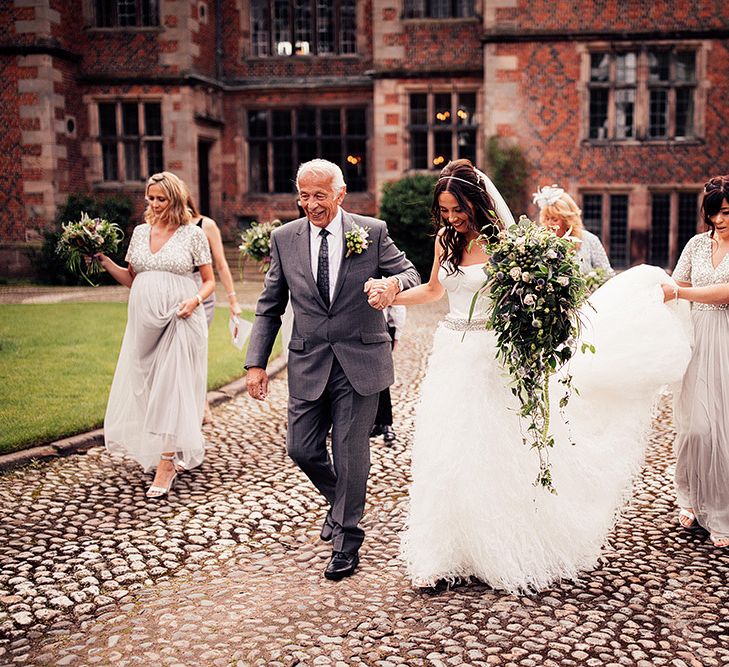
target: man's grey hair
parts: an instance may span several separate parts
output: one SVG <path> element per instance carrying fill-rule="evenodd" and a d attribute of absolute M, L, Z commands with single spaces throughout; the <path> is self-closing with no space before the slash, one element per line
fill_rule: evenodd
<path fill-rule="evenodd" d="M 296 179 L 296 186 L 298 190 L 300 179 L 307 175 L 317 176 L 330 181 L 335 195 L 339 195 L 346 185 L 341 168 L 336 164 L 324 159 L 317 158 L 301 164 L 297 170 Z"/>

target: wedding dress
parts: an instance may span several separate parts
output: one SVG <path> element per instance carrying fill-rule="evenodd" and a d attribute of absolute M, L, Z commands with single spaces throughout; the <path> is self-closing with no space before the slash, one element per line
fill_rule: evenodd
<path fill-rule="evenodd" d="M 569 433 L 557 406 L 565 388 L 554 380 L 551 384 L 551 428 L 557 442 L 550 454 L 556 496 L 533 484 L 538 472 L 538 454 L 523 443 L 516 401 L 508 386 L 508 377 L 496 360 L 496 335 L 484 329 L 486 296 L 478 301 L 470 327 L 466 323 L 472 296 L 485 280 L 481 265 L 471 265 L 450 276 L 442 267 L 438 276 L 448 293 L 450 312 L 436 330 L 416 417 L 409 514 L 401 548 L 412 581 L 456 580 L 473 576 L 495 588 L 512 592 L 542 590 L 562 578 L 574 579 L 583 571 L 593 569 L 642 464 L 645 443 L 655 402 L 662 386 L 680 381 L 690 358 L 689 316 L 686 302 L 664 304 L 660 283 L 671 281 L 662 268 L 643 266 L 629 270 L 610 280 L 594 294 L 583 310 L 583 339 L 596 345 L 596 354 L 578 353 L 568 366 L 580 395 L 573 394 L 566 410 Z"/>

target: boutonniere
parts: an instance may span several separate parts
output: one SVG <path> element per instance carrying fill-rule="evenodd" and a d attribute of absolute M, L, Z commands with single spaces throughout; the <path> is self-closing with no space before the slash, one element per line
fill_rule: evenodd
<path fill-rule="evenodd" d="M 345 233 L 346 246 L 347 250 L 345 257 L 348 257 L 353 254 L 360 254 L 367 250 L 369 244 L 368 239 L 369 227 L 361 227 L 354 223 L 353 222 L 351 230 Z"/>

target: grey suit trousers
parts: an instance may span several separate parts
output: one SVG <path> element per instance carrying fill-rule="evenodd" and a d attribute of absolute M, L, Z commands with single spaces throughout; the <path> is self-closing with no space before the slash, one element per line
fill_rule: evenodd
<path fill-rule="evenodd" d="M 333 529 L 332 547 L 334 551 L 356 552 L 364 540 L 364 531 L 358 526 L 364 511 L 367 481 L 370 464 L 370 451 L 369 434 L 373 424 L 378 402 L 378 394 L 363 396 L 355 391 L 335 357 L 322 398 L 310 401 L 289 396 L 289 420 L 287 436 L 287 450 L 289 455 L 309 478 L 330 505 L 329 515 Z M 331 424 L 332 430 L 332 457 L 328 453 L 326 439 Z"/>

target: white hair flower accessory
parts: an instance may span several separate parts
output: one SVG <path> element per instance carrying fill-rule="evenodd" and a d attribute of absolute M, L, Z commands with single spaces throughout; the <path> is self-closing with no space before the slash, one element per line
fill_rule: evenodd
<path fill-rule="evenodd" d="M 541 210 L 542 209 L 556 203 L 565 191 L 554 183 L 552 186 L 546 186 L 537 189 L 537 192 L 533 193 L 533 203 L 537 204 Z"/>

